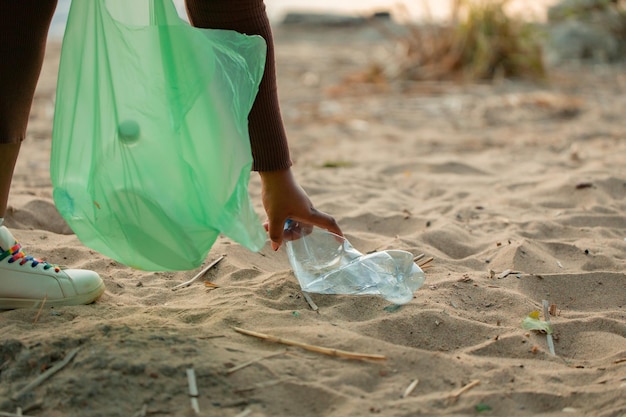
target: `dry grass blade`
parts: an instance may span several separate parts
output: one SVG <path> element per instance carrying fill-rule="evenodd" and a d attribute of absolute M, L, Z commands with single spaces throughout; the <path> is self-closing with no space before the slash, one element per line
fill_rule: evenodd
<path fill-rule="evenodd" d="M 225 255 L 221 255 L 220 257 L 211 263 L 207 266 L 195 276 L 191 279 L 187 281 L 173 287 L 171 291 L 176 291 L 177 289 L 184 288 L 189 286 L 204 275 L 208 270 L 212 268 L 216 265 L 222 260 L 224 259 Z"/>
<path fill-rule="evenodd" d="M 41 314 L 47 300 L 47 295 L 46 293 L 43 299 L 42 298 L 41 304 L 34 318 L 33 323 L 34 324 L 37 322 Z"/>
<path fill-rule="evenodd" d="M 458 390 L 454 392 L 449 396 L 449 401 L 453 402 L 457 401 L 460 396 L 471 389 L 480 384 L 480 380 L 473 380 Z"/>
<path fill-rule="evenodd" d="M 253 364 L 269 358 L 285 354 L 286 352 L 287 351 L 283 352 L 273 353 L 269 355 L 268 355 L 248 361 L 229 369 L 224 373 L 228 374 L 231 374 L 235 372 Z"/>
<path fill-rule="evenodd" d="M 358 353 L 335 349 L 327 348 L 290 340 L 277 337 L 253 331 L 243 329 L 238 327 L 234 327 L 234 330 L 240 333 L 259 338 L 272 342 L 301 348 L 306 350 L 331 356 L 339 357 L 347 359 L 364 360 L 386 360 L 386 356 L 382 355 Z"/>

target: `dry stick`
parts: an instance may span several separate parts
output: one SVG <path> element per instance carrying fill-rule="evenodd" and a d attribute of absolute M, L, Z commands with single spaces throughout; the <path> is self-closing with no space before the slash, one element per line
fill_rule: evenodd
<path fill-rule="evenodd" d="M 172 291 L 176 291 L 178 289 L 190 286 L 193 283 L 198 279 L 204 275 L 207 271 L 216 265 L 223 259 L 224 259 L 225 255 L 221 256 L 206 267 L 204 269 L 191 279 L 176 286 L 172 288 Z"/>
<path fill-rule="evenodd" d="M 237 371 L 253 364 L 272 357 L 281 355 L 286 353 L 286 351 L 284 352 L 273 353 L 269 355 L 268 355 L 248 361 L 234 367 L 226 371 L 226 374 L 231 374 Z"/>
<path fill-rule="evenodd" d="M 543 308 L 544 319 L 550 326 L 550 323 L 549 302 L 546 300 L 542 300 Z M 547 336 L 547 342 L 550 352 L 552 355 L 556 355 L 555 353 L 555 349 L 552 335 L 551 333 L 547 333 L 546 338 Z"/>
<path fill-rule="evenodd" d="M 11 397 L 15 401 L 25 393 L 36 387 L 67 365 L 74 357 L 80 349 L 79 347 L 73 350 L 67 354 L 65 358 L 60 362 L 56 364 L 40 375 L 31 382 L 24 387 Z"/>
<path fill-rule="evenodd" d="M 199 397 L 196 381 L 195 372 L 193 368 L 189 368 L 185 371 L 187 372 L 189 391 L 189 395 L 191 400 L 191 404 L 192 408 L 196 414 L 199 414 L 200 412 L 198 400 L 198 395 Z"/>
<path fill-rule="evenodd" d="M 273 342 L 302 348 L 306 350 L 333 356 L 349 359 L 368 360 L 366 359 L 377 360 L 386 360 L 386 356 L 382 355 L 356 353 L 347 351 L 316 346 L 273 336 L 236 327 L 234 327 L 234 330 L 240 333 L 259 338 Z"/>
<path fill-rule="evenodd" d="M 406 389 L 402 395 L 401 398 L 405 398 L 409 396 L 414 390 L 417 386 L 419 382 L 419 379 L 416 379 L 411 382 L 411 383 Z"/>
<path fill-rule="evenodd" d="M 40 316 L 45 304 L 47 300 L 47 292 L 41 302 L 41 305 L 33 321 L 33 324 L 35 324 L 38 320 Z"/>
<path fill-rule="evenodd" d="M 416 262 L 425 257 L 425 254 L 421 253 L 423 254 L 418 255 L 413 258 L 413 261 Z"/>
<path fill-rule="evenodd" d="M 429 266 L 431 265 L 427 265 L 435 259 L 432 257 L 430 257 L 425 260 L 417 264 L 420 268 L 423 268 L 425 266 Z"/>
<path fill-rule="evenodd" d="M 318 307 L 314 302 L 311 297 L 307 292 L 303 291 L 302 293 L 305 299 L 313 311 L 318 311 L 319 308 Z"/>
<path fill-rule="evenodd" d="M 480 380 L 474 380 L 469 383 L 450 395 L 449 399 L 453 401 L 455 401 L 464 393 L 468 391 L 474 387 L 480 384 Z"/>

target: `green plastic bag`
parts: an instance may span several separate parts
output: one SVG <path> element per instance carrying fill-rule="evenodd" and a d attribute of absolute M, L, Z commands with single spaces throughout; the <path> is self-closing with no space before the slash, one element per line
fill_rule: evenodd
<path fill-rule="evenodd" d="M 51 174 L 55 203 L 62 216 L 85 245 L 124 264 L 143 270 L 188 270 L 200 266 L 220 232 L 255 252 L 265 244 L 265 233 L 250 201 L 248 190 L 252 160 L 247 121 L 264 70 L 266 43 L 260 36 L 247 36 L 233 31 L 196 29 L 180 18 L 171 0 L 82 0 L 72 2 L 62 48 L 56 99 L 51 160 Z"/>

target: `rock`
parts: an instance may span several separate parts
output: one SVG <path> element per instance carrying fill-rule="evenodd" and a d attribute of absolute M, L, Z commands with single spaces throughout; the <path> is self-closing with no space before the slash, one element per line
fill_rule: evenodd
<path fill-rule="evenodd" d="M 589 61 L 599 63 L 606 63 L 616 61 L 623 57 L 623 46 L 610 31 L 593 25 L 576 20 L 568 20 L 552 25 L 549 30 L 548 42 L 546 49 L 546 60 L 548 64 L 558 64 L 575 61 Z"/>

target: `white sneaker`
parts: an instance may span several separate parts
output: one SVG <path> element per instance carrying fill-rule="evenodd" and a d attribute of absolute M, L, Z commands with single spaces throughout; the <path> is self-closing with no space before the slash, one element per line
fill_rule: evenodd
<path fill-rule="evenodd" d="M 46 307 L 88 304 L 94 301 L 104 292 L 105 288 L 103 281 L 97 273 L 89 270 L 71 269 L 65 269 L 28 256 L 22 251 L 21 246 L 5 226 L 0 226 L 0 309 L 31 308 L 44 299 Z"/>

